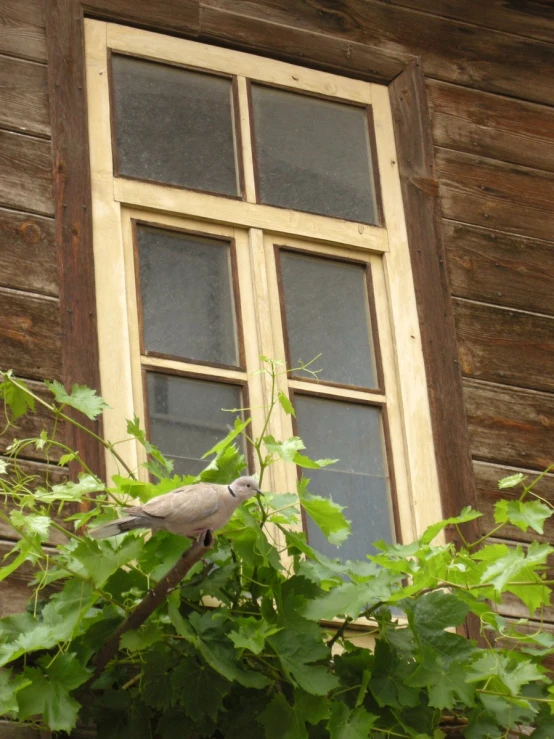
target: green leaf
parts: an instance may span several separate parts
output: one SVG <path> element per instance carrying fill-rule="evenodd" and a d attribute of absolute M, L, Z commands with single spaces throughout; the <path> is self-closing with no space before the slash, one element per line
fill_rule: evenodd
<path fill-rule="evenodd" d="M 124 565 L 138 557 L 144 545 L 142 538 L 134 536 L 126 536 L 119 546 L 115 546 L 111 542 L 86 539 L 80 542 L 71 552 L 71 557 L 82 565 L 86 574 L 93 580 L 97 587 L 101 587 L 111 575 Z"/>
<path fill-rule="evenodd" d="M 3 398 L 6 405 L 10 410 L 14 421 L 26 414 L 29 410 L 34 412 L 35 406 L 35 402 L 28 389 L 27 385 L 20 379 L 17 380 L 19 387 L 12 382 L 12 370 L 4 373 L 0 373 L 0 377 L 4 380 L 0 384 L 0 398 Z"/>
<path fill-rule="evenodd" d="M 293 680 L 305 691 L 314 695 L 325 695 L 339 684 L 338 677 L 330 673 L 328 666 L 313 666 L 309 663 L 330 659 L 330 649 L 322 642 L 322 634 L 296 633 L 286 629 L 269 638 L 269 643 L 277 655 L 286 674 L 291 676 Z"/>
<path fill-rule="evenodd" d="M 77 483 L 70 481 L 55 485 L 49 490 L 40 487 L 35 494 L 35 498 L 47 502 L 65 501 L 72 502 L 77 502 L 81 501 L 84 495 L 105 490 L 105 486 L 99 479 L 90 474 L 81 473 Z"/>
<path fill-rule="evenodd" d="M 484 515 L 468 506 L 462 509 L 459 516 L 452 517 L 441 521 L 428 527 L 420 539 L 420 542 L 424 544 L 428 544 L 443 530 L 450 525 L 457 525 L 469 522 Z"/>
<path fill-rule="evenodd" d="M 171 694 L 184 709 L 186 714 L 194 721 L 198 721 L 207 715 L 215 722 L 220 711 L 224 710 L 223 703 L 224 698 L 231 690 L 232 684 L 204 664 L 192 657 L 181 657 L 178 666 L 172 671 L 170 680 Z"/>
<path fill-rule="evenodd" d="M 0 672 L 0 716 L 4 716 L 7 714 L 17 714 L 19 707 L 17 700 L 17 695 L 18 691 L 31 684 L 31 680 L 21 675 L 18 675 L 11 679 L 11 671 L 8 670 Z"/>
<path fill-rule="evenodd" d="M 367 739 L 371 734 L 371 729 L 379 717 L 369 713 L 362 707 L 358 707 L 351 711 L 346 704 L 338 701 L 332 703 L 332 713 L 328 724 L 328 728 L 330 735 L 330 739 Z"/>
<path fill-rule="evenodd" d="M 219 442 L 208 451 L 202 455 L 202 460 L 213 454 L 219 454 L 230 445 L 235 439 L 238 436 L 245 430 L 252 419 L 249 418 L 244 421 L 240 418 L 236 418 L 235 420 L 233 429 L 228 433 L 226 437 Z"/>
<path fill-rule="evenodd" d="M 427 687 L 429 696 L 429 705 L 438 709 L 453 708 L 458 699 L 467 706 L 474 706 L 475 686 L 466 682 L 465 677 L 466 664 L 464 660 L 444 659 L 441 654 L 426 646 L 422 651 L 420 660 L 417 667 L 407 680 L 407 684 L 417 687 Z"/>
<path fill-rule="evenodd" d="M 286 699 L 282 694 L 276 694 L 267 708 L 259 715 L 258 720 L 265 729 L 265 739 L 308 739 L 308 733 L 305 726 L 305 722 L 300 719 Z"/>
<path fill-rule="evenodd" d="M 527 557 L 520 546 L 511 548 L 500 546 L 495 550 L 505 552 L 503 556 L 499 556 L 487 566 L 482 576 L 482 581 L 491 583 L 496 591 L 501 593 L 511 581 L 517 581 L 526 575 L 529 576 L 529 568 L 545 564 L 548 557 L 554 550 L 550 545 L 533 542 L 527 550 Z"/>
<path fill-rule="evenodd" d="M 101 397 L 97 395 L 96 391 L 85 386 L 74 384 L 69 395 L 63 385 L 57 381 L 45 381 L 46 385 L 53 394 L 56 401 L 62 405 L 67 405 L 79 411 L 92 420 L 96 419 L 104 410 L 111 407 Z"/>
<path fill-rule="evenodd" d="M 508 522 L 525 531 L 530 527 L 540 534 L 544 534 L 544 522 L 554 514 L 554 509 L 538 500 L 526 502 L 502 499 L 495 504 L 495 511 L 494 515 L 496 523 L 501 523 Z"/>
<path fill-rule="evenodd" d="M 250 618 L 244 618 L 236 619 L 235 622 L 239 627 L 238 631 L 232 631 L 228 633 L 228 637 L 233 643 L 237 649 L 247 649 L 255 654 L 259 654 L 263 649 L 266 639 L 279 631 L 280 628 L 271 625 L 260 619 Z"/>
<path fill-rule="evenodd" d="M 292 437 L 283 442 L 276 441 L 274 437 L 269 435 L 262 439 L 269 454 L 277 454 L 284 462 L 293 463 L 296 453 L 300 450 L 305 448 L 303 441 L 298 437 Z"/>
<path fill-rule="evenodd" d="M 70 731 L 75 727 L 80 704 L 70 695 L 70 691 L 75 689 L 84 683 L 90 675 L 90 671 L 80 665 L 74 654 L 66 653 L 57 656 L 54 660 L 49 656 L 44 656 L 38 660 L 39 667 L 24 669 L 23 677 L 31 682 L 20 691 L 17 696 L 19 707 L 19 718 L 23 720 L 35 716 L 43 715 L 46 723 L 52 731 Z"/>
<path fill-rule="evenodd" d="M 542 680 L 546 670 L 533 662 L 529 658 L 519 654 L 505 654 L 490 650 L 477 656 L 473 663 L 466 668 L 465 678 L 468 683 L 484 681 L 496 677 L 500 680 L 512 696 L 517 696 L 523 686 L 534 681 Z"/>
<path fill-rule="evenodd" d="M 319 527 L 330 543 L 334 544 L 338 546 L 346 540 L 350 534 L 350 523 L 343 515 L 344 506 L 341 506 L 329 499 L 312 495 L 306 491 L 306 485 L 298 484 L 298 493 L 302 506 L 306 512 Z"/>
<path fill-rule="evenodd" d="M 296 453 L 293 458 L 293 462 L 298 466 L 303 468 L 314 469 L 320 469 L 338 462 L 338 459 L 327 459 L 313 460 L 306 456 L 299 453 Z"/>
<path fill-rule="evenodd" d="M 10 519 L 15 526 L 29 534 L 37 536 L 40 541 L 46 541 L 49 536 L 49 530 L 51 523 L 51 517 L 37 514 L 29 514 L 25 515 L 17 510 L 13 510 L 10 514 Z"/>
<path fill-rule="evenodd" d="M 401 581 L 401 575 L 382 570 L 374 579 L 362 584 L 354 583 L 345 583 L 334 588 L 322 596 L 309 601 L 303 611 L 304 616 L 315 621 L 322 620 L 330 620 L 339 615 L 348 616 L 352 618 L 358 618 L 363 611 L 381 601 L 386 601 L 390 596 L 396 583 Z"/>
<path fill-rule="evenodd" d="M 132 651 L 139 651 L 147 649 L 155 643 L 163 639 L 164 635 L 158 624 L 154 623 L 143 624 L 138 630 L 132 630 L 123 634 L 120 640 L 120 648 Z"/>
<path fill-rule="evenodd" d="M 295 410 L 288 397 L 283 391 L 279 391 L 278 396 L 279 403 L 286 414 L 289 415 L 295 416 Z"/>
<path fill-rule="evenodd" d="M 8 463 L 6 460 L 0 459 L 0 475 L 4 475 L 7 474 L 8 468 Z"/>
<path fill-rule="evenodd" d="M 503 478 L 498 481 L 498 488 L 501 490 L 507 489 L 515 487 L 521 483 L 526 479 L 526 475 L 521 473 L 517 473 Z"/>

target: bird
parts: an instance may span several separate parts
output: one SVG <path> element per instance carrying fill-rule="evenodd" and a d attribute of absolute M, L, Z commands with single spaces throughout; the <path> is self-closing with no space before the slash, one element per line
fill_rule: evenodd
<path fill-rule="evenodd" d="M 228 485 L 205 483 L 198 483 L 181 487 L 153 499 L 143 505 L 126 508 L 127 516 L 89 530 L 89 536 L 96 539 L 104 539 L 137 529 L 150 529 L 154 532 L 163 530 L 175 534 L 201 540 L 208 529 L 213 532 L 227 523 L 235 510 L 241 503 L 257 494 L 262 494 L 255 479 L 249 476 L 241 476 Z"/>

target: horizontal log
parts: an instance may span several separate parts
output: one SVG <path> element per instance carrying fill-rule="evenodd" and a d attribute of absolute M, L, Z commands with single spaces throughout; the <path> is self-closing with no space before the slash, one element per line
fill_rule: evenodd
<path fill-rule="evenodd" d="M 554 391 L 554 317 L 543 316 L 482 303 L 454 298 L 453 305 L 461 370 L 464 376 L 539 390 Z"/>
<path fill-rule="evenodd" d="M 433 138 L 436 145 L 485 157 L 550 171 L 554 171 L 554 109 L 543 105 L 534 104 L 434 80 L 428 80 L 427 89 L 432 121 Z"/>
<path fill-rule="evenodd" d="M 0 52 L 23 58 L 42 62 L 46 61 L 46 51 L 45 28 L 43 13 L 43 5 L 41 0 L 2 0 L 0 16 Z"/>
<path fill-rule="evenodd" d="M 61 352 L 59 303 L 56 299 L 36 296 L 17 291 L 0 288 L 0 368 L 13 369 L 15 373 L 25 377 L 41 379 L 52 379 L 61 377 Z"/>
<path fill-rule="evenodd" d="M 50 739 L 50 735 L 43 731 L 42 732 L 38 729 L 34 729 L 28 725 L 2 720 L 0 720 L 0 739 Z"/>
<path fill-rule="evenodd" d="M 52 184 L 52 163 L 51 142 L 7 131 L 0 131 L 0 205 L 47 215 L 53 215 L 54 211 Z"/>
<path fill-rule="evenodd" d="M 554 395 L 546 393 L 493 384 L 465 378 L 463 383 L 466 409 L 469 424 L 471 452 L 474 459 L 535 470 L 544 470 L 554 462 L 554 449 L 552 443 L 554 424 Z"/>
<path fill-rule="evenodd" d="M 14 288 L 57 297 L 59 280 L 55 239 L 55 225 L 53 220 L 42 216 L 21 213 L 0 209 L 0 286 Z"/>
<path fill-rule="evenodd" d="M 523 470 L 474 461 L 477 501 L 477 508 L 483 515 L 479 520 L 481 535 L 485 534 L 493 529 L 497 525 L 494 516 L 494 507 L 497 502 L 503 499 L 514 500 L 520 497 L 522 490 L 521 486 L 504 490 L 498 490 L 498 481 L 503 478 L 514 474 Z M 528 542 L 536 541 L 543 542 L 554 542 L 554 518 L 550 518 L 545 523 L 543 536 L 531 529 L 524 532 L 520 528 L 507 524 L 501 529 L 502 538 L 515 541 Z M 534 492 L 554 505 L 554 474 L 550 474 L 541 479 L 533 488 Z M 524 484 L 529 485 L 540 473 L 522 471 L 528 474 Z M 533 496 L 529 495 L 526 500 L 533 500 Z"/>
<path fill-rule="evenodd" d="M 433 15 L 454 19 L 493 30 L 502 31 L 545 41 L 551 43 L 554 36 L 554 5 L 548 0 L 525 0 L 518 2 L 503 0 L 486 0 L 486 2 L 467 2 L 467 0 L 386 0 L 391 4 L 428 12 Z"/>
<path fill-rule="evenodd" d="M 376 0 L 331 0 L 298 2 L 290 0 L 200 0 L 201 18 L 205 7 L 217 8 L 260 20 L 329 35 L 345 40 L 369 45 L 386 54 L 405 54 L 421 57 L 426 76 L 491 92 L 507 94 L 513 97 L 550 104 L 554 102 L 554 88 L 545 70 L 554 67 L 554 45 L 523 38 L 393 5 Z"/>
<path fill-rule="evenodd" d="M 168 31 L 186 36 L 197 36 L 199 21 L 199 0 L 155 0 L 157 2 L 137 4 L 137 0 L 79 0 L 87 16 L 123 23 L 139 24 L 150 29 L 160 31 Z"/>
<path fill-rule="evenodd" d="M 446 220 L 443 223 L 443 234 L 447 257 L 447 263 L 452 294 L 458 296 L 546 314 L 554 314 L 553 286 L 554 280 L 554 242 L 541 241 Z"/>
<path fill-rule="evenodd" d="M 390 81 L 404 70 L 414 56 L 400 52 L 385 52 L 373 46 L 343 39 L 281 23 L 268 23 L 268 19 L 253 18 L 224 9 L 203 6 L 200 11 L 201 29 L 201 40 L 222 43 L 230 47 L 302 65 L 375 82 Z"/>
<path fill-rule="evenodd" d="M 552 221 L 554 217 L 554 174 L 474 156 L 469 154 L 438 148 L 435 153 L 443 216 L 449 219 L 546 240 L 552 239 Z"/>
<path fill-rule="evenodd" d="M 45 65 L 7 57 L 0 57 L 0 98 L 2 102 L 0 109 L 0 126 L 24 133 L 29 133 L 47 137 L 50 133 L 48 98 L 47 70 Z"/>
<path fill-rule="evenodd" d="M 34 413 L 30 413 L 18 419 L 14 424 L 9 426 L 0 437 L 0 453 L 5 453 L 8 446 L 16 439 L 38 438 L 42 430 L 46 430 L 49 439 L 54 432 L 54 420 L 51 414 L 37 402 Z M 44 450 L 39 449 L 34 445 L 28 445 L 20 455 L 22 459 L 29 459 L 41 462 L 46 460 Z M 33 381 L 27 381 L 28 387 L 37 395 L 47 402 L 52 402 L 53 397 L 43 384 Z M 55 447 L 50 450 L 49 457 L 51 461 L 57 462 L 64 452 Z M 64 441 L 65 437 L 65 424 L 62 420 L 57 427 L 57 439 Z"/>

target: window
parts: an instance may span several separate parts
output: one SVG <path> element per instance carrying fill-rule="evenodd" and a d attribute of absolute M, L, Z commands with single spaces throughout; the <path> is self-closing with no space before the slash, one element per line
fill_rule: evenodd
<path fill-rule="evenodd" d="M 313 491 L 347 505 L 354 533 L 340 551 L 341 556 L 362 558 L 375 538 L 408 541 L 441 515 L 421 345 L 387 88 L 232 51 L 97 21 L 86 21 L 87 79 L 93 203 L 93 219 L 102 391 L 114 408 L 105 415 L 105 434 L 114 440 L 125 437 L 124 419 L 137 413 L 153 439 L 174 460 L 178 473 L 196 473 L 202 468 L 201 454 L 223 435 L 234 418 L 221 409 L 251 406 L 254 431 L 259 432 L 268 388 L 259 370 L 261 354 L 283 360 L 292 368 L 321 354 L 319 380 L 300 369 L 281 381 L 281 390 L 294 400 L 298 418 L 276 415 L 269 430 L 279 440 L 299 432 L 313 457 L 340 457 L 337 466 L 311 473 Z M 267 482 L 274 491 L 295 490 L 295 470 L 275 465 Z M 121 451 L 134 469 L 143 461 L 141 449 L 129 442 Z M 308 526 L 310 542 L 334 555 L 338 552 Z"/>

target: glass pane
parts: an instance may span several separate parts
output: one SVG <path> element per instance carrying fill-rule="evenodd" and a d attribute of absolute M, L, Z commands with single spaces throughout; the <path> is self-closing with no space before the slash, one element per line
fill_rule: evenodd
<path fill-rule="evenodd" d="M 323 370 L 318 374 L 319 379 L 348 385 L 374 388 L 378 386 L 371 334 L 371 323 L 367 290 L 366 266 L 327 259 L 281 250 L 280 254 L 281 270 L 285 307 L 286 328 L 291 362 L 294 368 L 302 360 L 306 363 L 318 355 L 322 355 L 310 368 Z M 308 372 L 297 372 L 300 377 Z"/>
<path fill-rule="evenodd" d="M 234 134 L 232 92 L 231 80 L 181 68 L 114 54 L 112 58 L 114 108 L 118 167 L 121 175 L 228 195 L 239 195 Z"/>
<path fill-rule="evenodd" d="M 371 224 L 376 222 L 375 201 L 366 109 L 252 84 L 252 98 L 258 174 L 261 202 Z"/>
<path fill-rule="evenodd" d="M 151 441 L 160 448 L 163 453 L 175 461 L 174 472 L 180 475 L 189 474 L 196 475 L 206 467 L 207 461 L 201 459 L 202 455 L 224 437 L 233 426 L 235 418 L 239 415 L 221 410 L 242 407 L 241 388 L 237 386 L 157 373 L 147 372 L 147 391 Z"/>
<path fill-rule="evenodd" d="M 329 544 L 316 525 L 308 519 L 307 530 L 310 545 L 327 555 L 344 559 L 365 559 L 366 554 L 373 551 L 372 543 L 380 539 L 390 542 L 394 540 L 392 511 L 389 481 L 385 452 L 383 427 L 380 408 L 295 394 L 294 398 L 297 416 L 298 431 L 306 446 L 308 455 L 314 458 L 338 458 L 340 462 L 321 470 L 307 470 L 305 475 L 311 479 L 309 490 L 314 494 L 330 498 L 347 508 L 344 512 L 352 527 L 352 535 L 338 548 Z"/>
<path fill-rule="evenodd" d="M 144 350 L 193 360 L 237 366 L 238 362 L 236 325 L 229 243 L 193 235 L 138 225 L 137 230 Z"/>

